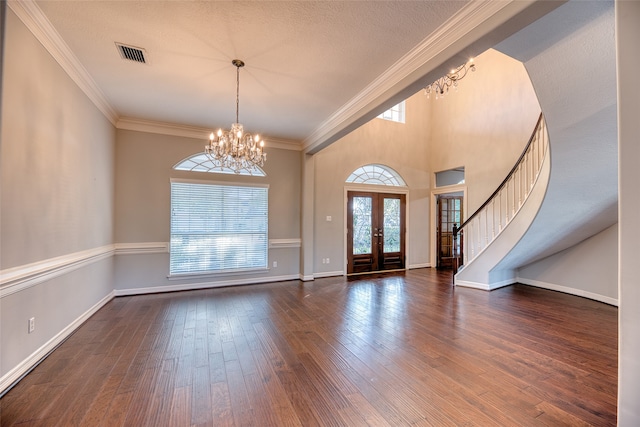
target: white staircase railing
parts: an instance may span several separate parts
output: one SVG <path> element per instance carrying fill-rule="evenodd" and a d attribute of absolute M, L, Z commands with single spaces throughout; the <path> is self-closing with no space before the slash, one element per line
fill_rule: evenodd
<path fill-rule="evenodd" d="M 502 231 L 516 215 L 527 199 L 538 178 L 548 147 L 548 137 L 546 125 L 543 115 L 540 114 L 538 121 L 526 147 L 518 160 L 510 172 L 500 185 L 481 207 L 458 227 L 454 227 L 454 240 L 461 234 L 462 250 L 462 264 L 467 264 L 480 254 Z M 453 248 L 458 248 L 456 243 Z M 457 259 L 457 253 L 453 257 Z"/>

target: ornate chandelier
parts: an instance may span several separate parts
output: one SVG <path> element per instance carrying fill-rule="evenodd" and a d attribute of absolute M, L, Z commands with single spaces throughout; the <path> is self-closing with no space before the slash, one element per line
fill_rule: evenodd
<path fill-rule="evenodd" d="M 464 78 L 469 70 L 475 71 L 475 65 L 472 58 L 468 62 L 456 68 L 451 70 L 451 72 L 438 79 L 423 89 L 428 98 L 431 92 L 435 92 L 435 98 L 443 97 L 448 92 L 450 87 L 452 86 L 456 89 L 460 80 Z"/>
<path fill-rule="evenodd" d="M 205 153 L 213 163 L 215 167 L 228 168 L 239 174 L 241 170 L 253 171 L 258 166 L 263 166 L 266 159 L 266 154 L 263 150 L 264 146 L 264 141 L 257 135 L 252 135 L 243 131 L 243 125 L 239 123 L 239 69 L 244 66 L 244 62 L 238 59 L 234 59 L 232 63 L 237 69 L 236 102 L 236 122 L 233 123 L 230 130 L 224 130 L 220 129 L 215 133 L 211 132 L 208 143 L 205 147 Z"/>

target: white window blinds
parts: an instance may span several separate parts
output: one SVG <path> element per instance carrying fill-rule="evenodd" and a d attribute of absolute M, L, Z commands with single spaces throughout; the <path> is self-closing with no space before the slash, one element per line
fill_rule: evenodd
<path fill-rule="evenodd" d="M 200 273 L 259 268 L 267 268 L 268 246 L 268 188 L 261 187 L 184 182 L 171 182 L 171 229 L 170 252 L 170 274 Z"/>

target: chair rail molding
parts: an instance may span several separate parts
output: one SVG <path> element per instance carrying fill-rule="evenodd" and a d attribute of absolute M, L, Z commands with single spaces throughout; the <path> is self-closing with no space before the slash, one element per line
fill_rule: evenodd
<path fill-rule="evenodd" d="M 145 254 L 169 253 L 169 242 L 143 242 L 141 243 L 115 243 L 115 254 L 118 255 Z"/>
<path fill-rule="evenodd" d="M 112 256 L 115 252 L 115 245 L 106 245 L 99 247 L 77 252 L 32 263 L 6 269 L 0 271 L 0 298 L 7 296 L 52 279 Z"/>

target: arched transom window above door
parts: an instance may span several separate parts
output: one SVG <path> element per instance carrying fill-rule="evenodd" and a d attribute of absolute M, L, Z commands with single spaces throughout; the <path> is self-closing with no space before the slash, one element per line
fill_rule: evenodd
<path fill-rule="evenodd" d="M 406 183 L 396 171 L 387 166 L 379 164 L 368 164 L 357 169 L 347 178 L 346 182 L 351 183 L 366 184 L 381 185 L 397 187 L 405 187 Z"/>

